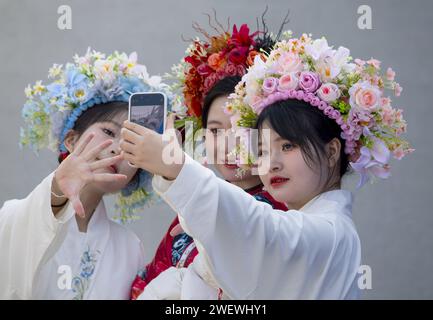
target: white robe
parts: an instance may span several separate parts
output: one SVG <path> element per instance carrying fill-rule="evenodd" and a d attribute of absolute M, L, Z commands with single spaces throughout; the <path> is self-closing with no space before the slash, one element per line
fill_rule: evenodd
<path fill-rule="evenodd" d="M 209 286 L 221 288 L 224 293 L 223 298 L 234 299 L 354 299 L 359 298 L 358 273 L 361 257 L 361 249 L 359 237 L 351 217 L 352 195 L 349 191 L 341 190 L 330 191 L 317 196 L 299 210 L 280 211 L 263 202 L 259 202 L 239 188 L 216 177 L 214 173 L 186 156 L 185 163 L 176 180 L 170 182 L 158 176 L 154 177 L 153 187 L 178 214 L 183 230 L 193 237 L 200 254 L 187 270 L 182 269 L 174 281 L 161 281 L 150 287 L 156 288 L 166 283 L 172 286 L 170 293 L 172 297 L 177 284 L 178 297 L 200 298 L 200 291 L 193 292 L 194 287 L 198 289 L 197 280 L 201 279 L 209 285 L 203 285 L 202 298 L 211 297 L 216 291 L 209 290 Z"/>
<path fill-rule="evenodd" d="M 0 211 L 0 299 L 129 299 L 131 284 L 137 273 L 144 264 L 144 251 L 140 241 L 136 235 L 121 225 L 109 220 L 103 201 L 99 203 L 89 223 L 86 234 L 79 232 L 74 211 L 70 202 L 55 217 L 51 208 L 51 185 L 54 174 L 52 173 L 41 182 L 26 199 L 6 201 Z"/>

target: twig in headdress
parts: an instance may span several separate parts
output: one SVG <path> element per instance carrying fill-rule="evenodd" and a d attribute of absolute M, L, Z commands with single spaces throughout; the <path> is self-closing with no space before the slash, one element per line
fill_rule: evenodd
<path fill-rule="evenodd" d="M 261 17 L 263 28 L 263 33 L 266 34 L 268 33 L 268 29 L 265 21 L 265 16 L 268 10 L 268 6 L 267 4 L 264 12 L 263 12 Z"/>
<path fill-rule="evenodd" d="M 278 41 L 283 31 L 284 26 L 290 22 L 290 19 L 288 18 L 290 13 L 290 9 L 288 9 L 286 16 L 285 16 L 281 25 L 278 32 L 276 39 Z"/>

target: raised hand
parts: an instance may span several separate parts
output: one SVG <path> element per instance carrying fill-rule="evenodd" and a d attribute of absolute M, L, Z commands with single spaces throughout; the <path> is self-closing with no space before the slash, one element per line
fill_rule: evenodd
<path fill-rule="evenodd" d="M 179 145 L 176 133 L 173 127 L 174 117 L 170 116 L 167 122 L 167 126 L 164 135 L 160 135 L 154 131 L 134 123 L 127 121 L 124 122 L 124 126 L 121 131 L 121 135 L 122 139 L 119 146 L 122 150 L 121 154 L 123 158 L 138 167 L 149 172 L 163 176 L 169 179 L 175 179 L 179 173 L 183 165 L 184 159 L 184 155 L 183 151 Z"/>
<path fill-rule="evenodd" d="M 106 140 L 94 148 L 90 148 L 89 144 L 94 137 L 94 133 L 88 133 L 77 145 L 73 152 L 60 164 L 55 173 L 55 180 L 63 195 L 70 200 L 77 215 L 84 218 L 85 211 L 80 199 L 80 192 L 86 185 L 92 182 L 111 182 L 128 179 L 124 174 L 104 173 L 95 173 L 94 171 L 101 168 L 105 168 L 115 164 L 123 159 L 120 155 L 100 160 L 96 160 L 98 154 L 112 144 L 113 140 Z"/>

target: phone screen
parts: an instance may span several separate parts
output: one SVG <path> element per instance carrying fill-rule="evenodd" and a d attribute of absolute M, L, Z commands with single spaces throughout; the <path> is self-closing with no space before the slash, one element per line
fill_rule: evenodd
<path fill-rule="evenodd" d="M 129 117 L 131 122 L 133 122 L 150 129 L 162 134 L 164 129 L 164 120 L 166 111 L 165 102 L 165 98 L 162 94 L 156 93 L 151 93 L 147 94 L 143 93 L 144 94 L 135 94 L 131 97 L 130 104 L 130 112 Z"/>

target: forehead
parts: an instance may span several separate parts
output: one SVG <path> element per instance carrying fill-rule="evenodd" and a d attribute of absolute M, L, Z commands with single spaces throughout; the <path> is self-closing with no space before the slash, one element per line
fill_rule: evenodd
<path fill-rule="evenodd" d="M 128 119 L 128 114 L 127 110 L 120 110 L 113 114 L 112 114 L 107 117 L 103 118 L 99 121 L 97 122 L 113 122 L 121 124 L 126 120 Z"/>
<path fill-rule="evenodd" d="M 223 108 L 228 100 L 227 96 L 220 96 L 213 100 L 213 101 L 210 107 L 208 117 L 208 125 L 209 125 L 215 122 L 216 123 L 218 122 L 224 125 L 231 125 L 230 121 L 230 117 L 228 115 L 224 113 Z"/>
<path fill-rule="evenodd" d="M 259 136 L 259 144 L 267 144 L 268 142 L 268 138 L 271 143 L 277 143 L 286 140 L 280 136 L 276 131 L 272 129 L 268 122 L 266 122 L 268 121 L 264 122 L 260 129 Z"/>

